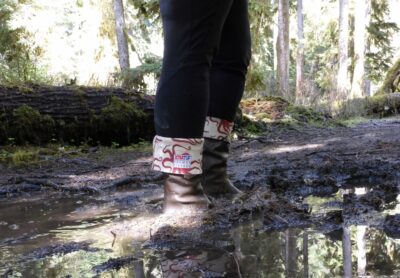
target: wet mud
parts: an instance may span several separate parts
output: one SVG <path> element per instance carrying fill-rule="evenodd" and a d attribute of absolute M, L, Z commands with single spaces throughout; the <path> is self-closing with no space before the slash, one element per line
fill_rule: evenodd
<path fill-rule="evenodd" d="M 373 120 L 352 127 L 321 128 L 304 127 L 300 129 L 275 127 L 255 138 L 243 138 L 232 143 L 232 153 L 229 166 L 229 174 L 232 180 L 245 194 L 233 200 L 213 199 L 215 207 L 206 213 L 193 216 L 162 214 L 162 175 L 149 171 L 151 158 L 148 152 L 119 153 L 100 160 L 85 158 L 85 163 L 54 159 L 46 166 L 27 169 L 12 169 L 1 165 L 0 191 L 0 277 L 151 277 L 255 277 L 285 277 L 383 276 L 396 277 L 400 276 L 400 118 Z"/>

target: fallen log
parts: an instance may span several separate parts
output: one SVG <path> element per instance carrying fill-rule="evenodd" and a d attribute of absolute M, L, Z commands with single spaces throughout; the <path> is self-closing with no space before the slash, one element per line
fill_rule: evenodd
<path fill-rule="evenodd" d="M 153 109 L 154 97 L 136 91 L 119 88 L 68 86 L 53 86 L 26 85 L 9 87 L 0 85 L 0 144 L 9 143 L 28 143 L 41 144 L 51 142 L 66 142 L 78 144 L 84 142 L 91 144 L 112 144 L 125 145 L 140 141 L 142 139 L 149 139 L 154 135 L 153 122 Z"/>
<path fill-rule="evenodd" d="M 389 94 L 379 94 L 372 97 L 368 97 L 366 100 L 366 105 L 365 103 L 366 110 L 368 115 L 377 115 L 381 117 L 391 116 L 394 115 L 398 115 L 400 112 L 400 93 L 393 93 Z"/>

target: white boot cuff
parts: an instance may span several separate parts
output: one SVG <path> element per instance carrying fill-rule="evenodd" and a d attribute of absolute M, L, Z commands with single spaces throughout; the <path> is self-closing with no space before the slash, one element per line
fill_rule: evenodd
<path fill-rule="evenodd" d="M 204 139 L 200 138 L 171 138 L 159 136 L 155 136 L 153 142 L 153 160 L 152 169 L 158 171 L 174 174 L 185 174 L 196 175 L 202 173 L 202 154 Z"/>
<path fill-rule="evenodd" d="M 235 123 L 226 120 L 214 117 L 207 117 L 206 120 L 204 130 L 203 137 L 213 139 L 227 141 L 231 140 L 230 139 L 230 135 L 232 131 L 234 124 Z"/>

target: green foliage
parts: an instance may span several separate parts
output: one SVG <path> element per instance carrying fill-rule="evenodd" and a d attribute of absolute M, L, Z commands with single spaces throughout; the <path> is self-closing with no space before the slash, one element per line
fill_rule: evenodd
<path fill-rule="evenodd" d="M 159 4 L 159 0 L 129 0 L 129 2 L 138 12 L 137 16 L 140 24 L 139 27 L 142 36 L 150 43 L 149 30 L 152 26 L 157 25 L 155 23 L 160 21 Z"/>
<path fill-rule="evenodd" d="M 246 86 L 246 91 L 248 96 L 253 96 L 255 92 L 268 90 L 268 94 L 274 94 L 274 87 L 270 85 L 274 83 L 274 53 L 273 30 L 273 18 L 277 11 L 277 5 L 275 1 L 270 0 L 264 1 L 253 0 L 249 2 L 249 12 L 250 26 L 252 41 L 252 58 L 247 77 Z"/>
<path fill-rule="evenodd" d="M 145 81 L 145 76 L 151 75 L 155 78 L 158 79 L 161 73 L 162 62 L 162 58 L 154 55 L 147 55 L 144 59 L 143 63 L 140 65 L 127 71 L 122 73 L 122 78 L 123 82 L 127 88 L 133 88 L 140 91 L 147 91 L 147 85 Z"/>
<path fill-rule="evenodd" d="M 308 80 L 314 80 L 321 93 L 330 92 L 334 87 L 338 62 L 338 52 L 337 47 L 331 47 L 338 45 L 338 24 L 336 20 L 332 20 L 327 24 L 327 28 L 322 33 L 312 32 L 306 32 L 305 35 L 306 43 L 307 47 L 305 49 L 305 72 Z"/>
<path fill-rule="evenodd" d="M 2 0 L 0 3 L 0 84 L 10 84 L 31 82 L 36 83 L 50 82 L 50 81 L 43 69 L 37 67 L 36 64 L 35 59 L 41 55 L 42 51 L 39 47 L 35 47 L 26 43 L 29 35 L 24 29 L 20 28 L 12 29 L 9 23 L 12 19 L 13 14 L 17 8 L 18 3 L 16 1 L 6 0 Z"/>
<path fill-rule="evenodd" d="M 389 4 L 389 0 L 371 0 L 371 20 L 367 29 L 369 34 L 368 38 L 368 42 L 370 45 L 371 50 L 367 53 L 367 62 L 369 78 L 373 81 L 377 82 L 381 82 L 392 62 L 394 51 L 392 44 L 394 34 L 400 30 L 396 24 L 397 23 L 386 21 L 390 13 Z"/>

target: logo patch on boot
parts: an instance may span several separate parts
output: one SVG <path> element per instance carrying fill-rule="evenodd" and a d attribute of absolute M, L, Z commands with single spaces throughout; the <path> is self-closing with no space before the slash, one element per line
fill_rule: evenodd
<path fill-rule="evenodd" d="M 191 168 L 192 158 L 190 154 L 182 154 L 180 155 L 175 155 L 174 158 L 174 168 L 178 168 L 187 169 Z"/>

